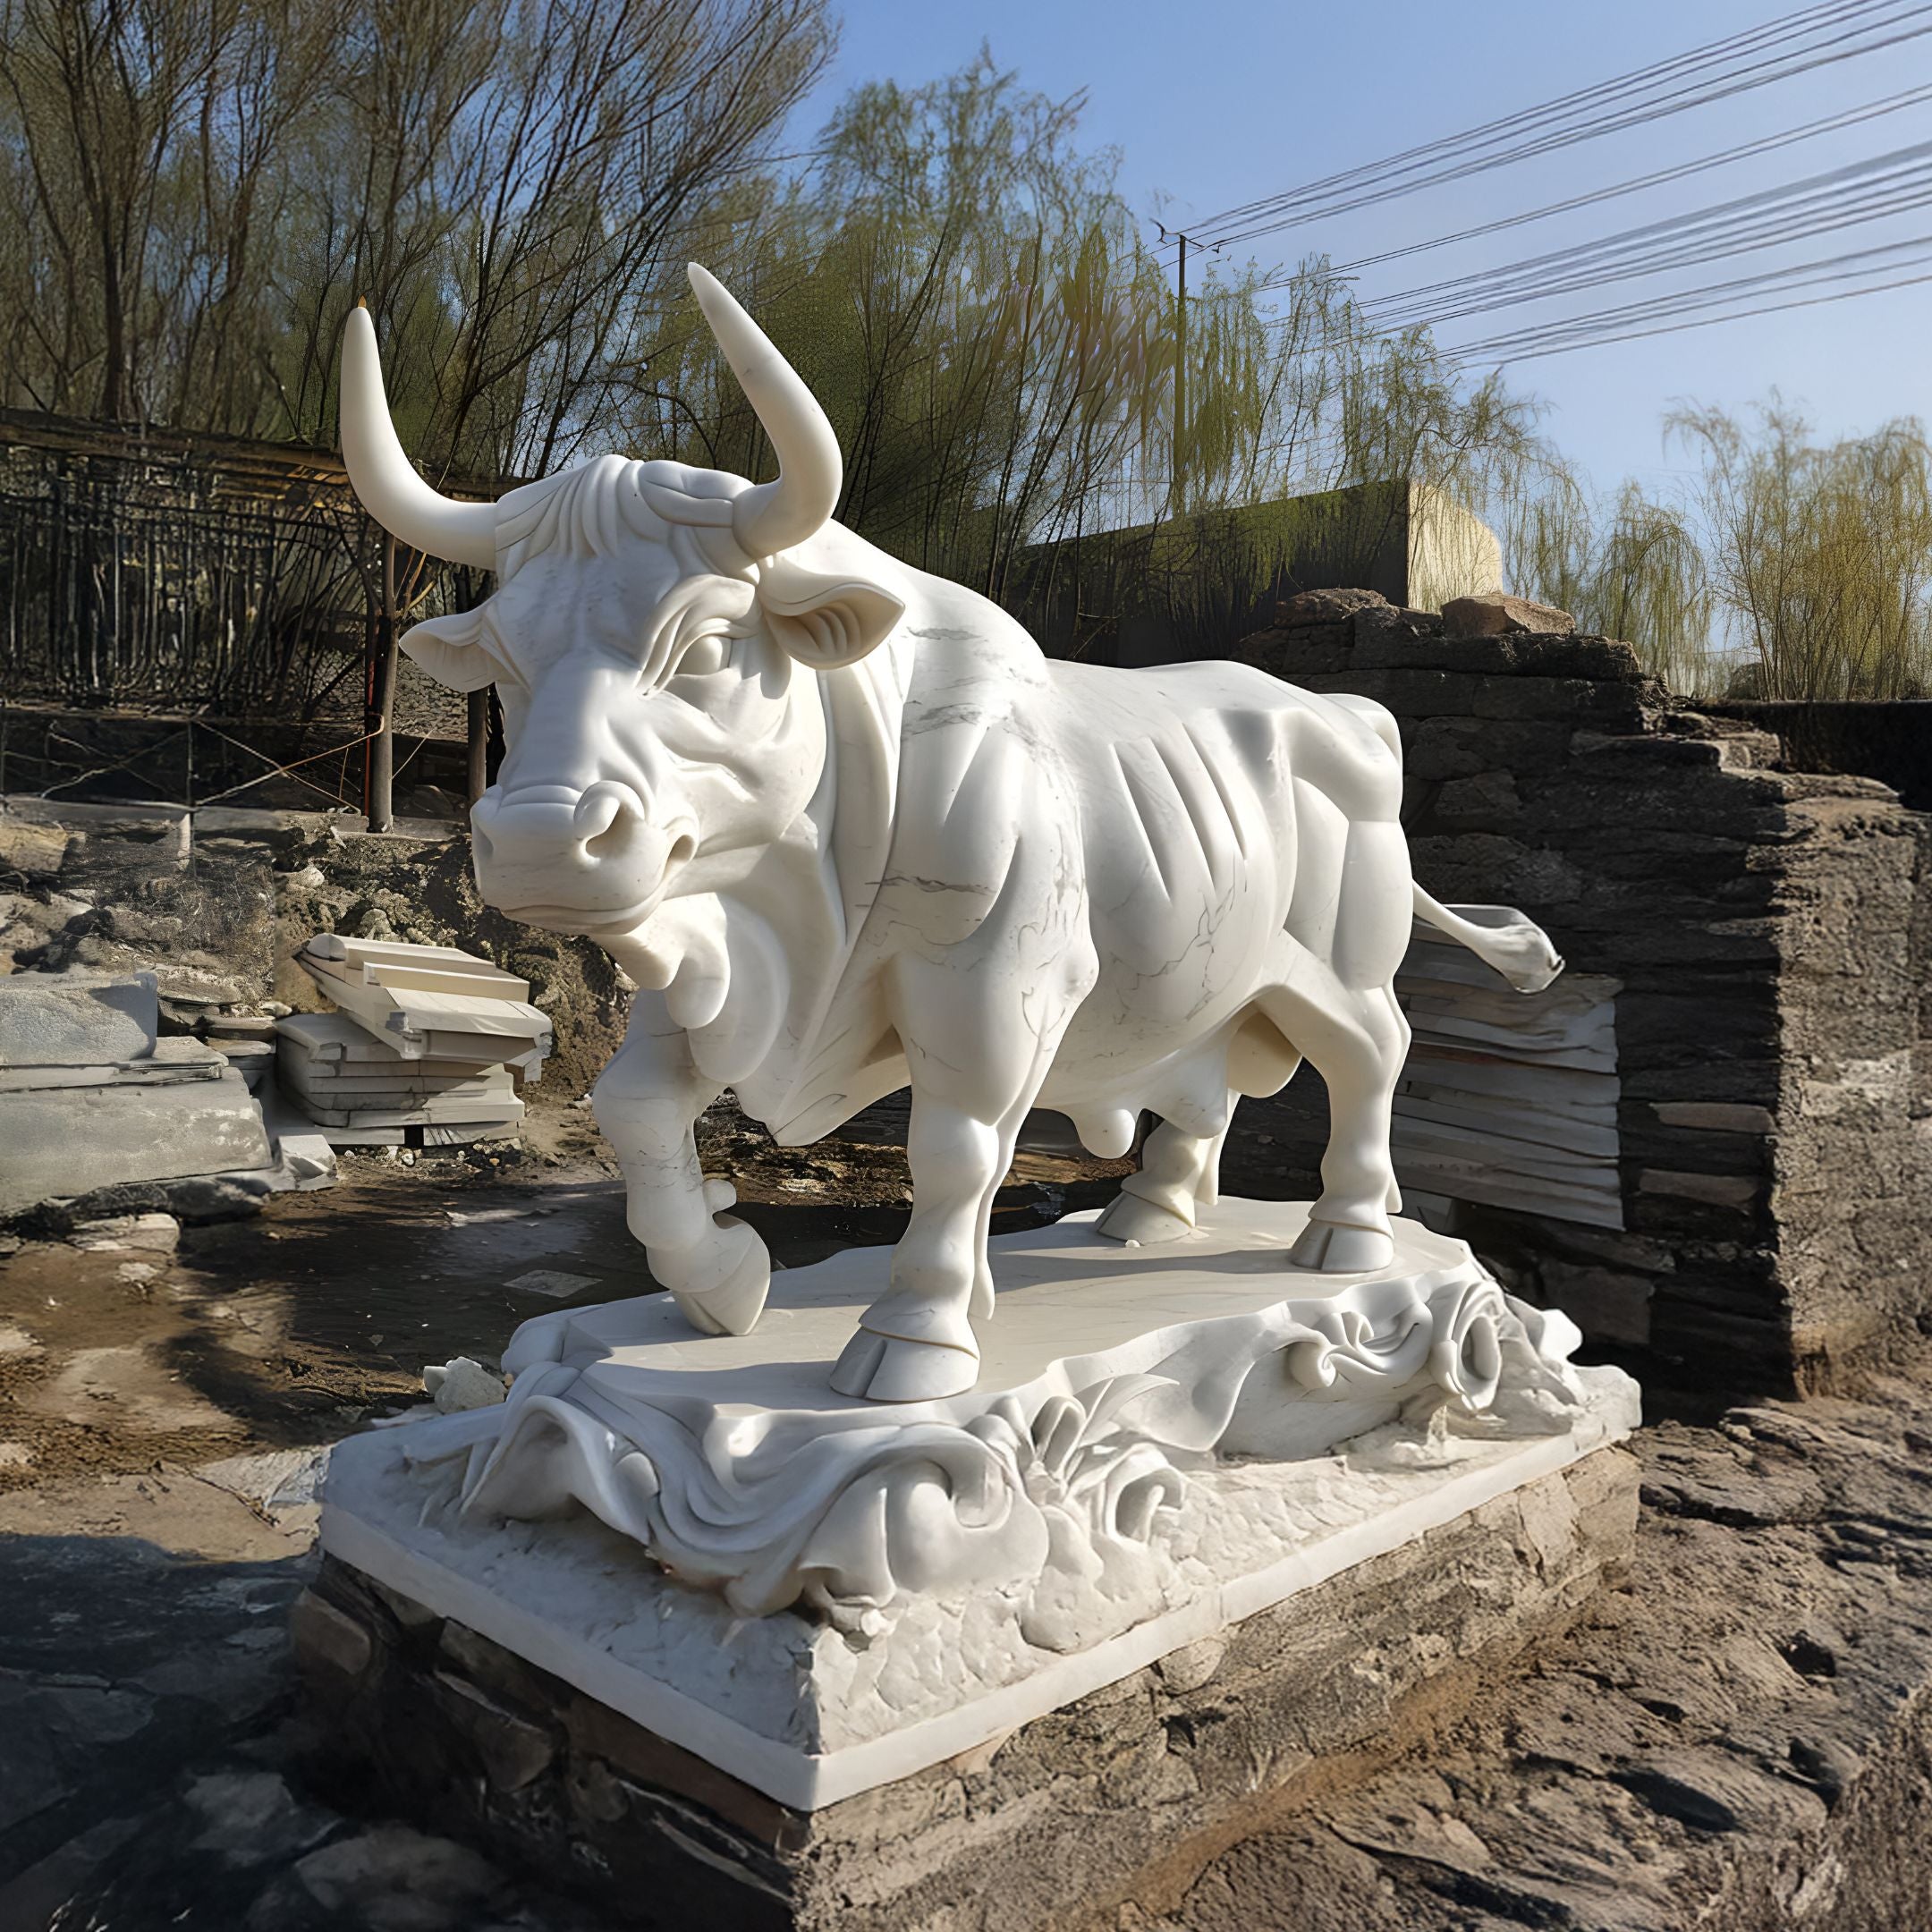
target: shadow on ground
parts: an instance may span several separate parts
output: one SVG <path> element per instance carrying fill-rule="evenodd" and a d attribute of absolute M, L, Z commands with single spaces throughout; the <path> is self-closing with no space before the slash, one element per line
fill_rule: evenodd
<path fill-rule="evenodd" d="M 63 1241 L 29 1241 L 0 1264 L 0 1929 L 10 1932 L 590 1932 L 578 1907 L 514 1881 L 469 1851 L 386 1820 L 356 1818 L 314 1801 L 295 1776 L 287 1610 L 313 1572 L 314 1474 L 322 1446 L 423 1399 L 421 1369 L 462 1352 L 494 1367 L 519 1322 L 552 1309 L 653 1292 L 614 1170 L 580 1140 L 572 1158 L 499 1146 L 400 1161 L 350 1157 L 336 1189 L 275 1197 L 257 1218 L 182 1230 L 177 1247 L 84 1249 Z M 734 1175 L 743 1211 L 784 1267 L 898 1239 L 911 1199 L 902 1148 L 847 1142 L 784 1151 L 738 1122 L 707 1119 L 706 1167 Z M 1025 1155 L 996 1202 L 995 1233 L 1018 1232 L 1109 1199 L 1126 1165 Z"/>

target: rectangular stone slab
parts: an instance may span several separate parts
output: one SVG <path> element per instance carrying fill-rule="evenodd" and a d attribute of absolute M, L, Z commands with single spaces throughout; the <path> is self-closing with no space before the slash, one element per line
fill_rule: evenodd
<path fill-rule="evenodd" d="M 331 1555 L 293 1621 L 315 1768 L 343 1793 L 383 1803 L 557 1884 L 586 1889 L 612 1926 L 687 1924 L 805 1932 L 1039 1932 L 1124 1892 L 1139 1871 L 1194 1835 L 1260 1821 L 1274 1791 L 1386 1731 L 1425 1683 L 1436 1706 L 1453 1703 L 1534 1640 L 1564 1624 L 1630 1557 L 1638 1508 L 1635 1459 L 1608 1447 L 1511 1491 L 1182 1648 L 927 1769 L 809 1812 L 775 1800 L 481 1632 L 445 1599 L 426 1601 Z M 658 1580 L 632 1614 L 654 1618 L 674 1584 Z"/>
<path fill-rule="evenodd" d="M 106 1086 L 0 1095 L 0 1212 L 15 1212 L 49 1198 L 73 1197 L 112 1183 L 264 1169 L 274 1160 L 259 1106 L 239 1072 L 225 1068 L 216 1079 L 160 1086 Z"/>
<path fill-rule="evenodd" d="M 445 962 L 336 962 L 309 953 L 304 962 L 312 974 L 318 970 L 356 985 L 378 987 L 400 993 L 435 993 L 498 998 L 518 1003 L 528 1002 L 530 989 L 527 979 L 503 973 L 482 961 Z"/>
<path fill-rule="evenodd" d="M 102 973 L 77 970 L 62 973 L 17 973 L 0 977 L 0 1067 L 112 1063 L 145 1056 L 154 1051 L 158 1024 L 157 976 L 152 972 Z"/>
<path fill-rule="evenodd" d="M 340 1106 L 330 1106 L 311 1097 L 292 1094 L 303 1111 L 320 1126 L 343 1129 L 394 1128 L 435 1124 L 455 1125 L 493 1124 L 504 1125 L 521 1121 L 525 1105 L 510 1094 L 487 1093 L 470 1097 L 437 1095 L 419 1099 L 406 1097 L 399 1104 L 389 1104 L 357 1097 Z"/>
<path fill-rule="evenodd" d="M 376 1095 L 386 1098 L 445 1093 L 469 1095 L 494 1092 L 510 1093 L 514 1084 L 508 1070 L 499 1065 L 462 1067 L 453 1072 L 422 1072 L 430 1063 L 399 1062 L 388 1067 L 364 1063 L 311 1062 L 291 1055 L 281 1064 L 278 1076 L 284 1085 L 333 1104 L 353 1104 L 355 1096 Z"/>
<path fill-rule="evenodd" d="M 406 963 L 412 962 L 466 962 L 487 967 L 488 963 L 457 948 L 399 942 L 380 942 L 344 936 L 331 933 L 314 934 L 302 949 L 322 960 L 360 963 L 368 962 Z"/>
<path fill-rule="evenodd" d="M 440 994 L 403 992 L 335 979 L 316 962 L 298 954 L 298 960 L 324 993 L 358 1023 L 398 1055 L 410 1059 L 445 1059 L 513 1066 L 525 1079 L 535 1080 L 554 1043 L 550 1019 L 533 1005 L 502 1000 Z"/>
<path fill-rule="evenodd" d="M 985 1325 L 979 1385 L 942 1402 L 873 1404 L 832 1393 L 826 1370 L 892 1267 L 887 1248 L 860 1248 L 781 1275 L 752 1335 L 699 1337 L 664 1295 L 536 1318 L 520 1330 L 518 1386 L 510 1404 L 354 1436 L 334 1452 L 323 1511 L 323 1546 L 388 1587 L 469 1626 L 784 1805 L 810 1811 L 949 1759 L 1579 1461 L 1637 1425 L 1637 1386 L 1614 1368 L 1556 1368 L 1465 1246 L 1404 1220 L 1388 1275 L 1322 1275 L 1286 1258 L 1307 1208 L 1224 1199 L 1203 1230 L 1174 1246 L 1127 1251 L 1077 1216 L 990 1246 L 1000 1309 Z M 1001 1440 L 1002 1415 L 1038 1432 L 1013 1472 L 1074 1526 L 1081 1469 L 1131 1473 L 1174 1452 L 1169 1520 L 1112 1547 L 1107 1595 L 1039 1555 L 1043 1593 L 987 1590 L 1004 1550 L 982 1543 L 949 1589 L 928 1582 L 859 1617 L 870 1640 L 851 1651 L 842 1628 L 762 1579 L 735 1600 L 666 1580 L 645 1552 L 663 1550 L 663 1530 L 637 1530 L 625 1497 L 660 1497 L 682 1544 L 664 1558 L 687 1576 L 749 1577 L 740 1562 L 798 1561 L 812 1521 L 844 1523 L 815 1548 L 831 1602 L 881 1603 L 869 1583 L 840 1598 L 835 1578 L 884 1559 L 865 1496 L 899 1461 L 917 1481 L 971 1445 Z M 1443 1407 L 1463 1320 L 1513 1326 L 1502 1364 L 1518 1403 L 1472 1415 Z M 878 1521 L 914 1510 L 928 1580 L 953 1521 L 1005 1526 L 962 1473 L 922 1503 L 877 1491 Z M 547 1493 L 559 1472 L 606 1520 L 559 1511 Z M 471 1495 L 481 1453 L 511 1487 Z M 1082 1415 L 1078 1442 L 1040 1418 Z M 497 1521 L 488 1493 L 530 1521 Z"/>
<path fill-rule="evenodd" d="M 53 1065 L 0 1067 L 0 1094 L 52 1089 L 120 1085 L 157 1086 L 218 1079 L 228 1063 L 225 1055 L 199 1041 L 182 1036 L 158 1038 L 150 1055 L 80 1065 Z"/>

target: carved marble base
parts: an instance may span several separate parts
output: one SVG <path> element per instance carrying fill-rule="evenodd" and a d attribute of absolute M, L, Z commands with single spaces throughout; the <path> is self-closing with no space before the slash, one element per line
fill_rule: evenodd
<path fill-rule="evenodd" d="M 771 1308 L 752 1336 L 696 1338 L 663 1296 L 540 1318 L 518 1331 L 509 1403 L 355 1437 L 335 1453 L 321 1530 L 328 1552 L 440 1615 L 453 1617 L 782 1803 L 808 1811 L 963 1752 L 1571 1463 L 1635 1426 L 1638 1392 L 1620 1371 L 1572 1368 L 1572 1327 L 1508 1299 L 1462 1244 L 1403 1220 L 1390 1272 L 1335 1278 L 1286 1265 L 1305 1208 L 1226 1200 L 1188 1241 L 1135 1251 L 1095 1234 L 1089 1216 L 993 1244 L 998 1297 L 979 1387 L 964 1396 L 888 1410 L 830 1393 L 824 1369 L 884 1281 L 889 1250 L 853 1250 L 776 1278 Z"/>

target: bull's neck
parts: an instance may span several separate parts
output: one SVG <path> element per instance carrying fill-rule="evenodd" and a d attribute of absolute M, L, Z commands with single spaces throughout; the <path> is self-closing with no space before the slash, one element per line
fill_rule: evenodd
<path fill-rule="evenodd" d="M 670 1017 L 691 1033 L 693 1050 L 714 1076 L 736 1086 L 750 1110 L 770 1119 L 810 1065 L 825 1016 L 849 967 L 890 851 L 898 767 L 898 746 L 911 646 L 893 639 L 857 666 L 817 675 L 799 695 L 823 707 L 824 753 L 818 780 L 806 806 L 731 886 L 669 902 L 641 932 L 609 945 L 613 955 L 643 986 L 665 987 Z"/>

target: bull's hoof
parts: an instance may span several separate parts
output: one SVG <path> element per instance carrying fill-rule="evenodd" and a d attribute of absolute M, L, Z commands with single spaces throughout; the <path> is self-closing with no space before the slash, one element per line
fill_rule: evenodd
<path fill-rule="evenodd" d="M 1175 1213 L 1125 1189 L 1102 1211 L 1094 1224 L 1095 1232 L 1117 1241 L 1148 1246 L 1179 1241 L 1195 1231 Z"/>
<path fill-rule="evenodd" d="M 672 1288 L 673 1301 L 695 1328 L 704 1335 L 744 1335 L 751 1332 L 763 1310 L 769 1289 L 771 1262 L 762 1240 L 748 1228 L 743 1231 L 750 1237 L 741 1258 L 730 1275 L 715 1285 L 699 1292 Z"/>
<path fill-rule="evenodd" d="M 833 1368 L 830 1385 L 840 1394 L 880 1402 L 906 1402 L 937 1400 L 970 1391 L 978 1377 L 978 1358 L 953 1347 L 885 1337 L 862 1328 L 855 1332 Z"/>
<path fill-rule="evenodd" d="M 1369 1272 L 1387 1267 L 1395 1258 L 1393 1236 L 1381 1232 L 1311 1219 L 1290 1251 L 1290 1260 L 1295 1267 L 1335 1274 Z"/>

